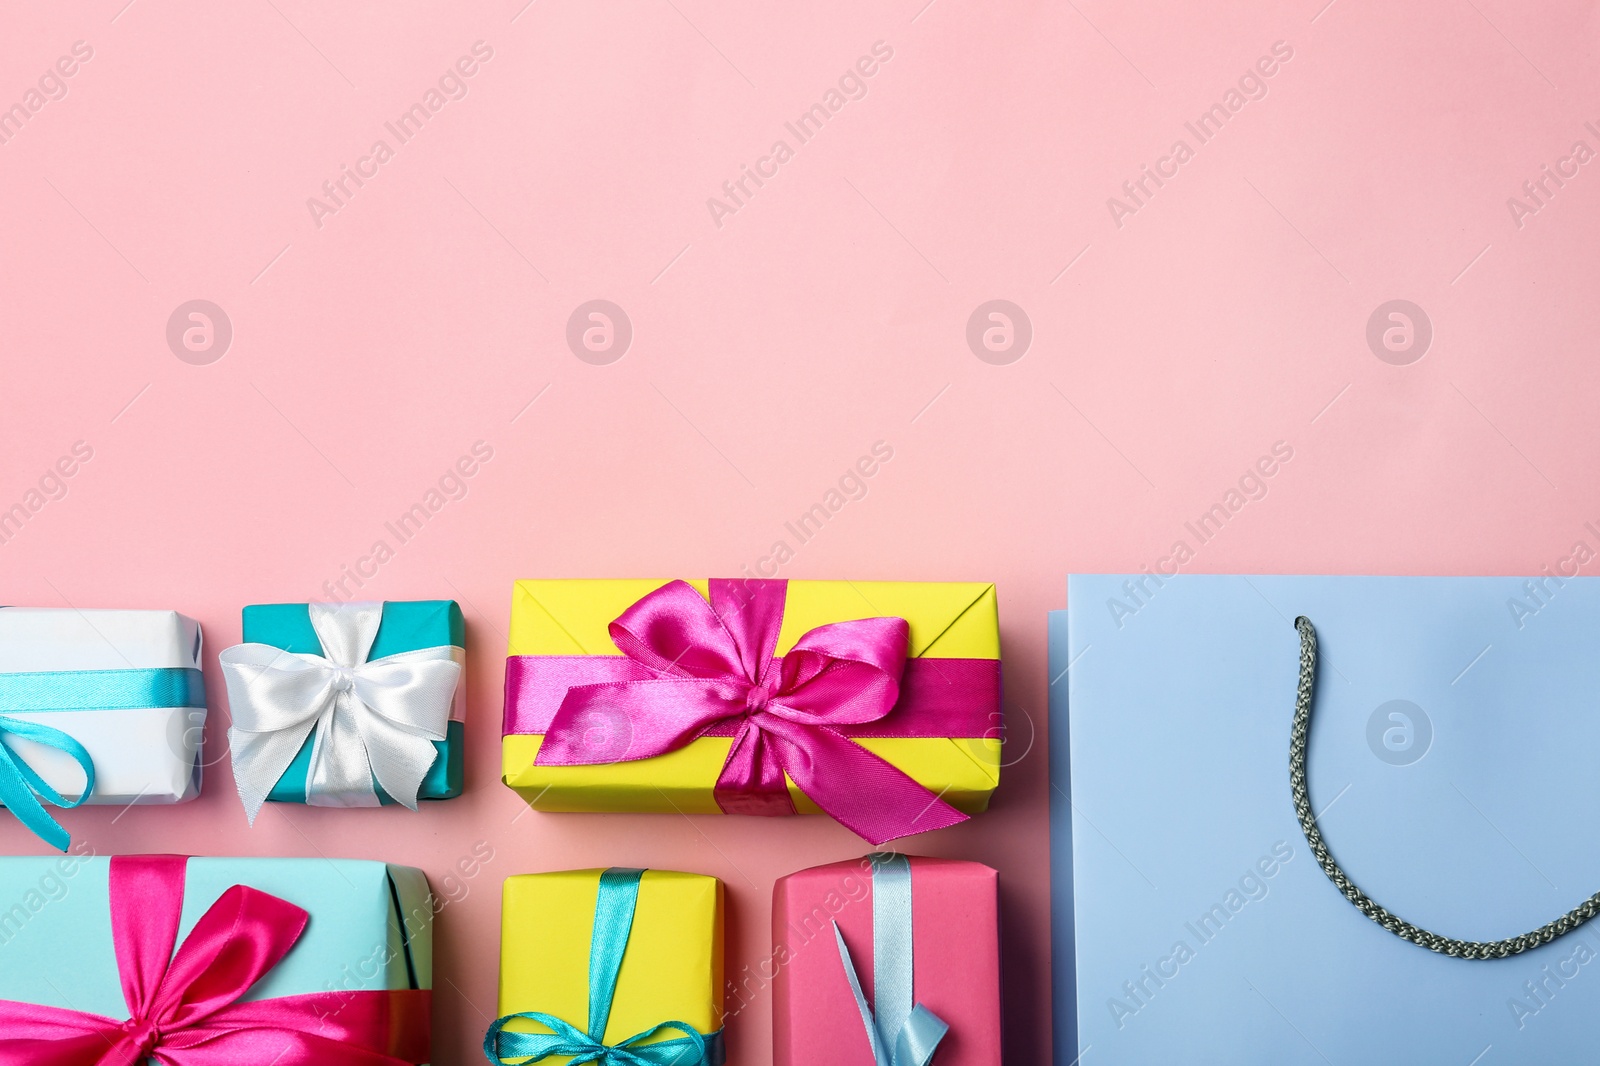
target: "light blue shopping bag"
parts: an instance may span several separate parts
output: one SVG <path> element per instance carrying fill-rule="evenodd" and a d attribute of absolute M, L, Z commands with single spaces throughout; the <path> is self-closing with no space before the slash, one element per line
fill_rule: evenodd
<path fill-rule="evenodd" d="M 1057 1063 L 1141 1063 L 1296 1064 L 1451 1063 L 1465 1065 L 1600 1063 L 1600 920 L 1508 959 L 1452 959 L 1402 939 L 1359 912 L 1335 886 L 1309 849 L 1291 801 L 1289 745 L 1302 647 L 1293 619 L 1310 619 L 1320 647 L 1307 761 L 1311 809 L 1334 860 L 1358 887 L 1398 918 L 1450 939 L 1493 942 L 1541 927 L 1600 891 L 1600 579 L 1154 576 L 1074 576 L 1051 633 Z"/>

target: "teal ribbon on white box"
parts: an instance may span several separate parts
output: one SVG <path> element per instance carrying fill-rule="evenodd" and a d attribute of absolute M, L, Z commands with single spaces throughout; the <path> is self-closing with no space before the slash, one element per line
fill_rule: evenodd
<path fill-rule="evenodd" d="M 18 714 L 126 709 L 204 707 L 205 698 L 202 672 L 192 667 L 0 673 L 0 800 L 32 833 L 59 850 L 66 851 L 71 836 L 44 807 L 41 800 L 63 809 L 77 808 L 90 798 L 95 784 L 95 766 L 86 748 L 67 732 L 41 723 L 13 717 Z M 71 801 L 45 782 L 11 745 L 9 738 L 25 740 L 55 748 L 71 757 L 84 772 L 85 782 L 81 793 Z"/>

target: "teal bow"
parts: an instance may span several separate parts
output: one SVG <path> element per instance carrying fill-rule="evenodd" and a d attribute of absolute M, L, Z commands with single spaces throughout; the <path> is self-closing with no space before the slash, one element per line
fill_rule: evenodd
<path fill-rule="evenodd" d="M 65 810 L 80 806 L 90 798 L 96 780 L 92 757 L 76 739 L 61 730 L 10 716 L 17 713 L 154 708 L 205 707 L 202 671 L 193 667 L 0 673 L 0 801 L 31 831 L 58 850 L 66 851 L 71 836 L 44 808 L 39 798 Z M 77 800 L 69 801 L 49 785 L 6 743 L 6 735 L 47 745 L 71 756 L 85 773 L 85 785 Z"/>
<path fill-rule="evenodd" d="M 611 868 L 601 873 L 591 945 L 588 1031 L 581 1030 L 565 1020 L 542 1012 L 523 1012 L 496 1019 L 487 1032 L 483 1050 L 491 1063 L 508 1065 L 508 1059 L 531 1064 L 552 1056 L 569 1056 L 571 1066 L 594 1063 L 604 1066 L 721 1066 L 724 1058 L 721 1030 L 705 1035 L 684 1022 L 666 1021 L 611 1046 L 603 1043 L 615 994 L 618 975 L 629 940 L 643 869 Z M 506 1025 L 516 1019 L 534 1020 L 552 1031 L 547 1033 L 504 1032 Z M 666 1031 L 682 1032 L 682 1037 L 651 1043 L 646 1042 Z"/>
<path fill-rule="evenodd" d="M 911 880 L 909 858 L 899 854 L 875 853 L 869 857 L 873 866 L 873 967 L 876 1013 L 868 1004 L 851 957 L 837 922 L 833 923 L 840 958 L 872 1050 L 875 1066 L 928 1066 L 949 1026 L 920 1003 L 913 1003 L 914 971 Z"/>
<path fill-rule="evenodd" d="M 51 727 L 0 714 L 0 800 L 31 832 L 58 850 L 66 852 L 71 836 L 42 805 L 41 798 L 60 808 L 69 809 L 82 805 L 92 795 L 95 779 L 94 765 L 86 749 L 72 736 Z M 7 736 L 33 741 L 61 750 L 72 757 L 85 772 L 84 788 L 76 800 L 68 801 L 37 774 L 7 742 Z"/>

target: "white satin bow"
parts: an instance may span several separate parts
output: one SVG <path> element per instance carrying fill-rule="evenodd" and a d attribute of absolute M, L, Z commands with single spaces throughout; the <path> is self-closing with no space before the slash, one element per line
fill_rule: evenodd
<path fill-rule="evenodd" d="M 461 649 L 445 645 L 367 660 L 382 617 L 382 603 L 309 604 L 310 619 L 327 657 L 292 652 L 253 642 L 228 648 L 220 654 L 234 724 L 229 731 L 236 783 L 251 825 L 273 788 L 314 730 L 305 801 L 312 805 L 339 807 L 378 807 L 373 777 L 387 795 L 415 811 L 419 788 L 438 753 L 432 742 L 444 740 L 461 669 Z"/>

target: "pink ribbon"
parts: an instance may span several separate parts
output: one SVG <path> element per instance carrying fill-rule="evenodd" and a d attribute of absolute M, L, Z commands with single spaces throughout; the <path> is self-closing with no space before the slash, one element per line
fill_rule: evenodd
<path fill-rule="evenodd" d="M 309 920 L 306 911 L 272 895 L 241 885 L 230 887 L 199 920 L 173 956 L 184 896 L 186 858 L 178 856 L 129 856 L 110 859 L 110 904 L 114 946 L 130 1020 L 122 1021 L 75 1010 L 0 1000 L 0 1066 L 140 1066 L 149 1058 L 165 1066 L 236 1066 L 241 1063 L 272 1063 L 276 1066 L 404 1066 L 426 1062 L 430 1056 L 430 992 L 425 990 L 324 992 L 249 1002 L 237 1002 L 260 978 L 270 972 L 295 944 Z"/>
<path fill-rule="evenodd" d="M 872 844 L 959 823 L 967 818 L 896 767 L 853 741 L 852 736 L 992 736 L 998 704 L 998 660 L 908 660 L 909 626 L 902 618 L 881 617 L 823 625 L 807 632 L 781 660 L 774 657 L 786 600 L 787 581 L 712 579 L 709 602 L 684 581 L 674 581 L 644 596 L 609 625 L 610 637 L 624 656 L 513 657 L 507 675 L 506 732 L 544 732 L 537 765 L 590 765 L 654 757 L 682 747 L 702 735 L 733 736 L 732 747 L 714 788 L 717 804 L 726 813 L 785 815 L 795 813 L 784 774 L 822 809 Z M 915 687 L 927 696 L 914 707 L 897 707 L 915 665 Z M 559 708 L 545 719 L 559 691 Z"/>

